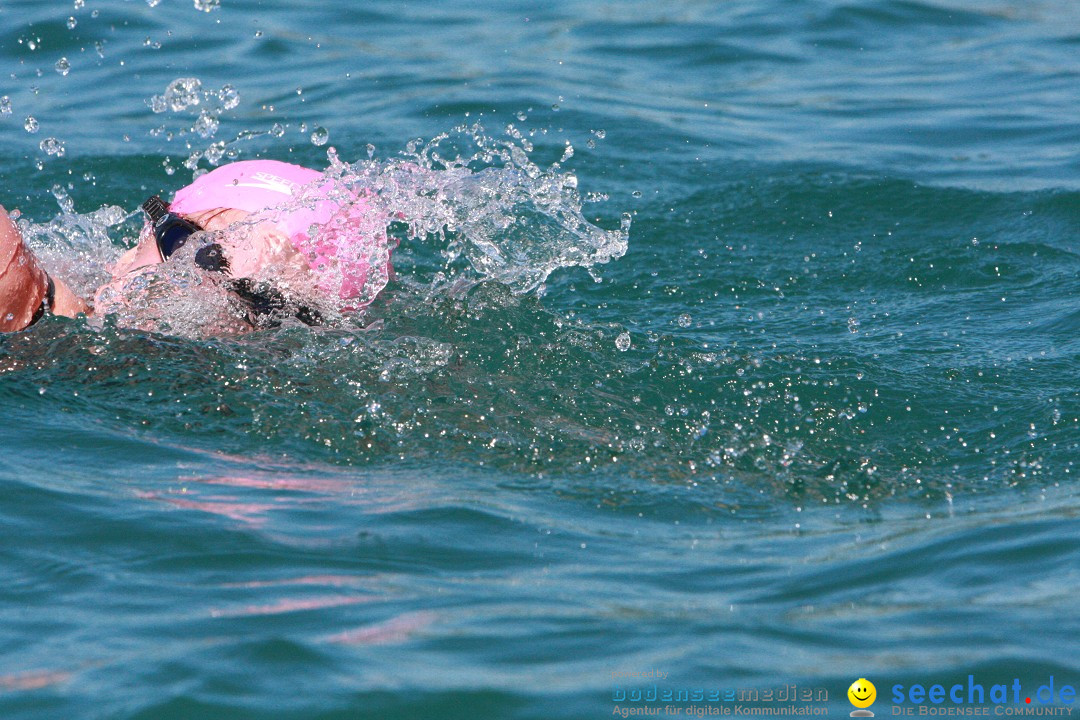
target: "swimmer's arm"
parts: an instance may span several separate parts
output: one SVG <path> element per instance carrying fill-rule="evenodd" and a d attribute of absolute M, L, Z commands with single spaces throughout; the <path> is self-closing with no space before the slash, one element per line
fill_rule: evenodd
<path fill-rule="evenodd" d="M 46 296 L 49 277 L 29 248 L 25 244 L 21 235 L 4 208 L 0 206 L 0 332 L 13 332 L 27 327 Z M 79 298 L 61 279 L 53 277 L 55 291 L 51 313 L 75 318 L 78 314 L 91 314 L 89 306 Z"/>

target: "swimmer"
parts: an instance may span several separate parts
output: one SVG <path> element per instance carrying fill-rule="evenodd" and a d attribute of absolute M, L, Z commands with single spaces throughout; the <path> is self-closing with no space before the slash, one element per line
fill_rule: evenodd
<path fill-rule="evenodd" d="M 281 288 L 296 285 L 314 287 L 345 311 L 371 302 L 369 279 L 377 289 L 384 285 L 390 274 L 387 222 L 362 195 L 336 186 L 317 171 L 278 161 L 260 160 L 231 163 L 205 174 L 175 193 L 171 204 L 153 196 L 142 205 L 148 219 L 136 246 L 124 254 L 111 269 L 112 279 L 97 290 L 92 301 L 79 297 L 62 278 L 50 276 L 28 247 L 6 210 L 0 206 L 0 333 L 24 330 L 49 313 L 72 318 L 104 313 L 122 303 L 129 284 L 168 261 L 197 232 L 207 233 L 195 245 L 194 264 L 218 275 L 232 295 L 248 329 L 272 324 L 285 313 L 311 325 L 321 322 L 319 311 L 291 301 Z"/>

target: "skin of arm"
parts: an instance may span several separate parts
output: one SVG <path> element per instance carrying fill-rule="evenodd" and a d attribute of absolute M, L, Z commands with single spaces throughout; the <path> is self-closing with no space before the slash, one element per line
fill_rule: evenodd
<path fill-rule="evenodd" d="M 25 329 L 45 297 L 47 290 L 47 275 L 25 243 L 19 231 L 4 208 L 0 206 L 0 332 L 10 332 Z M 90 314 L 90 307 L 80 298 L 59 278 L 53 278 L 55 292 L 52 313 L 74 318 L 81 314 Z"/>

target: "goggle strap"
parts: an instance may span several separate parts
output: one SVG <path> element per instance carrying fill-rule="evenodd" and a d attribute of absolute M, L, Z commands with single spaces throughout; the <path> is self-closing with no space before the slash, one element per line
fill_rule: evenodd
<path fill-rule="evenodd" d="M 169 205 L 157 195 L 152 195 L 141 206 L 153 225 L 157 225 L 169 212 Z"/>

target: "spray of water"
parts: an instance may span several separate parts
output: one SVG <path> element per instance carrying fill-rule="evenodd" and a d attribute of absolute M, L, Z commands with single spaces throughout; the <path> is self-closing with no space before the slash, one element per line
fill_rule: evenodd
<path fill-rule="evenodd" d="M 341 207 L 329 223 L 309 228 L 312 250 L 306 259 L 318 272 L 297 273 L 295 263 L 273 262 L 258 268 L 251 280 L 276 287 L 291 303 L 277 320 L 285 320 L 300 305 L 314 309 L 329 322 L 341 321 L 343 312 L 359 310 L 374 301 L 390 282 L 392 251 L 401 242 L 414 258 L 415 271 L 402 282 L 430 297 L 462 294 L 483 281 L 501 283 L 517 295 L 541 292 L 548 277 L 560 268 L 581 267 L 589 269 L 623 255 L 628 247 L 629 215 L 617 229 L 602 229 L 584 218 L 577 177 L 558 162 L 542 168 L 530 158 L 531 145 L 510 125 L 503 138 L 490 138 L 480 125 L 459 126 L 428 141 L 412 141 L 396 157 L 380 161 L 369 147 L 368 157 L 351 163 L 341 159 L 334 147 L 328 150 L 329 165 L 320 179 L 296 191 L 287 204 L 255 214 L 218 233 L 200 233 L 166 264 L 149 267 L 112 283 L 98 295 L 97 321 L 109 316 L 119 325 L 188 336 L 229 333 L 243 329 L 245 306 L 234 301 L 221 274 L 202 270 L 193 262 L 198 250 L 213 242 L 225 242 L 235 248 L 254 241 L 258 226 L 280 214 L 310 208 L 328 198 Z M 109 279 L 121 245 L 134 243 L 140 216 L 109 206 L 88 214 L 76 213 L 66 190 L 54 189 L 62 213 L 47 224 L 22 223 L 23 232 L 48 266 L 89 298 Z M 203 96 L 198 86 L 181 82 L 168 97 L 186 107 Z"/>

